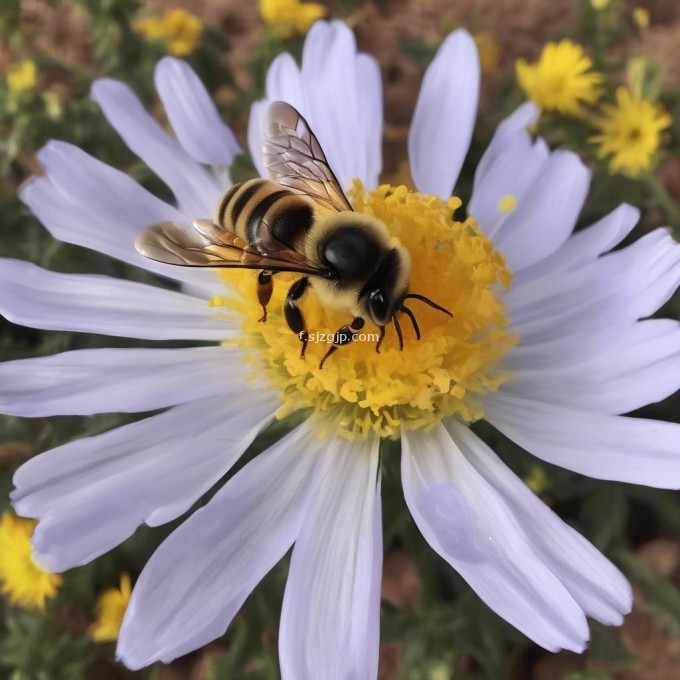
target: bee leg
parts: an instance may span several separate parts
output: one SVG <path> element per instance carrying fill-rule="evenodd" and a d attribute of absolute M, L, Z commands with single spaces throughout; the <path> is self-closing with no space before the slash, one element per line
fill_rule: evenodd
<path fill-rule="evenodd" d="M 267 318 L 267 311 L 266 307 L 271 298 L 273 290 L 273 284 L 272 279 L 274 272 L 264 270 L 259 273 L 257 289 L 258 300 L 263 310 L 263 315 L 259 320 L 259 322 L 266 322 Z"/>
<path fill-rule="evenodd" d="M 403 351 L 404 346 L 403 335 L 402 330 L 397 317 L 396 313 L 392 318 L 398 338 L 399 344 L 399 351 Z"/>
<path fill-rule="evenodd" d="M 385 326 L 379 326 L 380 335 L 376 345 L 376 353 L 380 354 L 380 348 L 385 337 L 386 330 Z"/>
<path fill-rule="evenodd" d="M 321 370 L 327 358 L 333 354 L 338 348 L 353 341 L 356 333 L 364 327 L 364 319 L 360 317 L 355 317 L 350 324 L 346 324 L 336 331 L 333 344 L 321 360 L 319 367 Z"/>
<path fill-rule="evenodd" d="M 302 344 L 300 357 L 304 358 L 308 339 L 308 335 L 302 314 L 297 305 L 309 285 L 308 277 L 304 277 L 293 283 L 290 288 L 284 304 L 284 315 L 289 327 L 299 338 Z"/>

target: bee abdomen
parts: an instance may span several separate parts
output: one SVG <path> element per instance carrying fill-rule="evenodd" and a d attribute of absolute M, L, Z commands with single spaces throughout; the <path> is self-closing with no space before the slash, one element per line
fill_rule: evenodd
<path fill-rule="evenodd" d="M 243 229 L 244 224 L 241 217 L 249 212 L 255 204 L 256 197 L 270 182 L 258 178 L 234 185 L 223 195 L 216 206 L 213 218 L 214 223 L 224 227 L 241 237 L 246 238 Z"/>
<path fill-rule="evenodd" d="M 272 181 L 261 179 L 253 179 L 233 186 L 226 192 L 217 204 L 213 218 L 214 222 L 224 227 L 250 244 L 263 236 L 263 228 L 275 238 L 293 249 L 302 245 L 304 237 L 312 226 L 314 219 L 313 209 L 309 201 L 298 194 Z"/>

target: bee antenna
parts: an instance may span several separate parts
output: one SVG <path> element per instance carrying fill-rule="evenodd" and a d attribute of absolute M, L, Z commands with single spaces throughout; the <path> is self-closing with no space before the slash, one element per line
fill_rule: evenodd
<path fill-rule="evenodd" d="M 453 315 L 450 311 L 439 305 L 434 302 L 428 298 L 420 294 L 410 293 L 403 298 L 405 299 L 413 298 L 421 301 L 425 303 L 431 307 L 446 314 L 451 317 L 453 317 Z"/>
<path fill-rule="evenodd" d="M 400 351 L 403 351 L 404 344 L 402 331 L 396 315 L 392 317 L 393 324 L 394 323 L 398 338 L 399 342 L 399 347 Z"/>
<path fill-rule="evenodd" d="M 421 333 L 419 328 L 415 317 L 412 311 L 402 304 L 400 310 L 407 314 L 411 321 L 415 332 L 417 340 L 421 340 Z"/>

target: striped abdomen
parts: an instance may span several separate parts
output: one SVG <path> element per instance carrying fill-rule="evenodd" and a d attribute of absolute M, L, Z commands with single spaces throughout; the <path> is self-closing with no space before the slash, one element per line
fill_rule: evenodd
<path fill-rule="evenodd" d="M 279 241 L 300 252 L 304 251 L 303 242 L 306 234 L 312 226 L 314 219 L 313 209 L 308 200 L 296 193 L 272 181 L 258 178 L 235 185 L 226 192 L 217 204 L 213 218 L 214 223 L 224 227 L 248 243 L 252 243 L 264 234 L 263 230 L 271 234 Z"/>

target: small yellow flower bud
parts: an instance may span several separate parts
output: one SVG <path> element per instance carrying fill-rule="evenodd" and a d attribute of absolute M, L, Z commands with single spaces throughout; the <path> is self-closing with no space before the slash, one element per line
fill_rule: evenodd
<path fill-rule="evenodd" d="M 23 92 L 35 88 L 37 81 L 37 71 L 34 62 L 30 60 L 24 60 L 14 65 L 9 68 L 6 76 L 7 84 L 9 91 L 15 93 Z"/>

